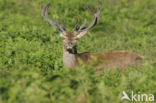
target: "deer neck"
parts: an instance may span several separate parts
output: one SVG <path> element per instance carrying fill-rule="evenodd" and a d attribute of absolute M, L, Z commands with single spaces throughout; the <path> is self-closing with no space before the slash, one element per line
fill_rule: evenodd
<path fill-rule="evenodd" d="M 71 68 L 75 67 L 75 66 L 77 63 L 76 57 L 77 51 L 76 47 L 74 48 L 72 48 L 74 49 L 69 51 L 67 50 L 63 47 L 63 63 L 65 68 Z"/>

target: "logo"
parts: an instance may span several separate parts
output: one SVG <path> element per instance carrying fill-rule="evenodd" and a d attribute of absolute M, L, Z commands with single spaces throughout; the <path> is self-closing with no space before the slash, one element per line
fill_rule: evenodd
<path fill-rule="evenodd" d="M 136 95 L 133 91 L 131 91 L 131 95 L 129 97 L 128 94 L 124 91 L 122 92 L 123 96 L 121 97 L 121 101 L 125 100 L 132 101 L 137 101 L 135 102 L 139 101 L 143 101 L 141 102 L 146 101 L 154 101 L 154 95 L 152 94 L 141 94 L 139 91 Z"/>

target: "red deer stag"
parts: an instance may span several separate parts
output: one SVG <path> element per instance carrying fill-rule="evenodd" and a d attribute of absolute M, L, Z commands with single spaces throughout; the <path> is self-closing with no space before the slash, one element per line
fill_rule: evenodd
<path fill-rule="evenodd" d="M 79 19 L 77 19 L 75 26 L 75 30 L 71 32 L 67 32 L 64 23 L 64 19 L 62 19 L 62 26 L 61 26 L 56 22 L 56 18 L 54 18 L 54 21 L 51 21 L 48 17 L 48 9 L 50 5 L 50 3 L 45 7 L 43 7 L 43 3 L 41 3 L 42 13 L 43 18 L 52 26 L 56 28 L 62 38 L 63 44 L 63 62 L 64 68 L 73 68 L 77 65 L 79 64 L 79 60 L 81 60 L 84 64 L 94 62 L 95 59 L 93 58 L 97 58 L 96 61 L 97 60 L 100 61 L 97 67 L 103 68 L 101 67 L 110 68 L 114 67 L 121 68 L 125 68 L 129 66 L 133 66 L 139 63 L 144 57 L 132 52 L 126 51 L 122 51 L 106 52 L 92 53 L 88 52 L 84 53 L 77 53 L 76 44 L 77 40 L 85 36 L 90 28 L 94 27 L 97 23 L 100 12 L 100 4 L 98 4 L 97 12 L 95 12 L 89 5 L 88 8 L 89 10 L 94 17 L 94 18 L 91 24 L 87 27 L 85 27 L 86 23 L 86 19 L 83 24 L 79 27 L 78 26 Z M 104 62 L 101 62 L 102 61 Z"/>

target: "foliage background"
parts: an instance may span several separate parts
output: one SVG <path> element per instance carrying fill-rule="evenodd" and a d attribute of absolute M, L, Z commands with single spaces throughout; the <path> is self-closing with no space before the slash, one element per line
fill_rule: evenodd
<path fill-rule="evenodd" d="M 67 70 L 62 67 L 62 43 L 57 31 L 53 28 L 41 17 L 40 0 L 0 0 L 0 103 L 121 103 L 120 99 L 122 95 L 122 91 L 124 90 L 130 94 L 132 89 L 135 93 L 150 93 L 156 95 L 156 45 L 156 0 L 100 0 L 101 6 L 101 12 L 99 21 L 96 27 L 90 30 L 84 38 L 78 41 L 78 52 L 82 52 L 89 51 L 93 52 L 104 51 L 129 50 L 145 56 L 146 58 L 145 62 L 136 67 L 131 67 L 122 70 L 118 69 L 112 69 L 101 74 L 97 73 L 92 66 L 87 68 L 83 66 L 78 67 L 72 70 Z M 73 30 L 74 25 L 77 17 L 80 17 L 81 24 L 85 18 L 88 20 L 88 25 L 92 19 L 92 15 L 88 12 L 86 4 L 91 5 L 95 10 L 97 0 L 44 0 L 44 5 L 51 1 L 51 6 L 49 9 L 49 18 L 56 16 L 59 23 L 64 16 L 65 20 L 65 24 L 69 31 Z M 129 101 L 123 101 L 123 103 L 127 103 Z"/>

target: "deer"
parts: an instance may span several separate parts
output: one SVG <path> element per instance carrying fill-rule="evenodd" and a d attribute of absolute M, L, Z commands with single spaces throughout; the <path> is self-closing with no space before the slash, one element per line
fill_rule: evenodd
<path fill-rule="evenodd" d="M 139 55 L 134 52 L 126 51 L 124 50 L 120 51 L 102 52 L 90 52 L 78 53 L 77 50 L 76 46 L 77 40 L 78 40 L 86 35 L 89 29 L 93 28 L 96 25 L 99 18 L 100 12 L 100 5 L 101 4 L 97 3 L 97 9 L 96 13 L 89 5 L 88 8 L 89 10 L 93 16 L 94 17 L 91 24 L 90 25 L 86 27 L 86 18 L 81 26 L 77 26 L 79 25 L 79 19 L 77 18 L 74 29 L 72 32 L 68 32 L 66 29 L 64 22 L 64 19 L 62 19 L 62 25 L 60 26 L 57 22 L 55 16 L 53 21 L 50 20 L 48 16 L 48 8 L 50 7 L 50 3 L 48 3 L 46 7 L 43 6 L 43 2 L 41 2 L 42 16 L 45 20 L 46 21 L 59 32 L 61 39 L 62 37 L 63 55 L 63 64 L 64 68 L 70 68 L 70 69 L 74 68 L 80 64 L 81 61 L 84 64 L 89 64 L 95 62 L 95 60 L 99 60 L 99 65 L 98 63 L 97 68 L 114 68 L 112 67 L 121 68 L 126 68 L 130 66 L 134 66 L 141 62 L 144 58 L 144 56 Z M 94 59 L 95 57 L 96 59 Z"/>

